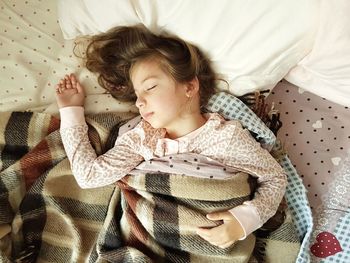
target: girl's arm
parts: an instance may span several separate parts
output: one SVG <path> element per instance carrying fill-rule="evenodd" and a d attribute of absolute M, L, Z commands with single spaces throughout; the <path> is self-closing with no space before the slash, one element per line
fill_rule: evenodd
<path fill-rule="evenodd" d="M 81 188 L 91 188 L 103 186 L 113 183 L 120 179 L 124 176 L 140 163 L 144 158 L 137 153 L 137 148 L 139 144 L 137 144 L 137 135 L 132 136 L 132 131 L 124 134 L 118 138 L 114 147 L 106 153 L 98 157 L 91 145 L 88 136 L 88 128 L 85 121 L 83 104 L 84 106 L 85 94 L 84 88 L 79 82 L 74 74 L 67 75 L 55 86 L 57 103 L 60 109 L 61 121 L 61 125 L 60 130 L 63 144 L 70 162 L 73 174 Z"/>
<path fill-rule="evenodd" d="M 196 232 L 208 242 L 221 248 L 226 248 L 234 244 L 237 240 L 241 240 L 260 227 L 271 217 L 275 214 L 284 194 L 287 181 L 284 171 L 274 158 L 255 141 L 248 132 L 242 129 L 241 125 L 237 121 L 237 126 L 233 125 L 232 135 L 232 139 L 223 155 L 223 163 L 228 166 L 241 170 L 258 178 L 258 186 L 253 199 L 242 204 L 228 211 L 221 211 L 207 214 L 207 218 L 215 221 L 219 220 L 224 221 L 222 225 L 208 229 L 199 227 Z"/>
<path fill-rule="evenodd" d="M 114 183 L 126 175 L 142 161 L 143 157 L 137 153 L 137 136 L 131 131 L 120 136 L 117 140 L 114 147 L 102 155 L 97 156 L 95 151 L 91 145 L 88 136 L 88 128 L 85 122 L 83 107 L 65 107 L 60 109 L 61 119 L 61 128 L 60 130 L 63 144 L 70 162 L 73 174 L 81 188 L 90 188 L 99 187 Z"/>
<path fill-rule="evenodd" d="M 285 172 L 275 159 L 272 157 L 268 151 L 262 148 L 260 144 L 252 137 L 248 131 L 243 129 L 237 121 L 237 125 L 234 131 L 231 142 L 227 148 L 224 161 L 225 165 L 237 168 L 257 178 L 257 188 L 253 199 L 245 202 L 241 205 L 229 210 L 233 214 L 243 227 L 246 236 L 260 227 L 270 218 L 275 214 L 283 197 L 287 183 L 287 180 Z"/>

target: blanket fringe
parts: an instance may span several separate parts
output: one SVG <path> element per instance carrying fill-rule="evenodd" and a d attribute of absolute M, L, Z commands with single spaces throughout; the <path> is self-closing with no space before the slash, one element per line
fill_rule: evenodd
<path fill-rule="evenodd" d="M 282 123 L 280 119 L 280 113 L 275 107 L 274 103 L 268 105 L 266 101 L 266 97 L 270 91 L 268 90 L 264 90 L 262 91 L 258 91 L 249 93 L 239 97 L 238 98 L 250 108 L 265 124 L 274 134 L 276 137 L 279 130 L 282 126 Z M 281 141 L 277 139 L 275 147 L 271 153 L 274 158 L 278 161 L 286 155 L 286 151 Z"/>
<path fill-rule="evenodd" d="M 37 253 L 37 248 L 35 246 L 31 245 L 32 246 L 28 246 L 25 250 L 21 251 L 19 257 L 13 262 L 20 263 L 32 263 L 36 261 Z"/>
<path fill-rule="evenodd" d="M 264 90 L 262 91 L 258 91 L 249 93 L 239 97 L 238 98 L 248 106 L 267 126 L 276 136 L 278 131 L 282 126 L 282 123 L 280 119 L 280 113 L 274 107 L 274 102 L 270 107 L 267 103 L 265 99 L 266 99 L 266 95 L 271 91 L 268 90 Z"/>

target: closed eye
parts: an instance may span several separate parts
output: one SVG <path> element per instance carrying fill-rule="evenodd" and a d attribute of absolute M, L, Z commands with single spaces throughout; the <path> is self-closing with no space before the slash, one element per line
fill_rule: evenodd
<path fill-rule="evenodd" d="M 151 87 L 146 90 L 149 91 L 155 88 L 157 85 L 155 85 Z"/>

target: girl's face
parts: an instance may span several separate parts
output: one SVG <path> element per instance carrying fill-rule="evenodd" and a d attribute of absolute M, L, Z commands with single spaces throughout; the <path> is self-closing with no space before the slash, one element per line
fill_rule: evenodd
<path fill-rule="evenodd" d="M 172 77 L 161 69 L 158 60 L 148 60 L 137 63 L 132 70 L 131 78 L 137 98 L 136 105 L 138 108 L 142 117 L 155 128 L 163 128 L 172 130 L 180 128 L 182 121 L 187 118 L 190 113 L 188 89 L 188 85 L 186 84 L 176 83 Z"/>

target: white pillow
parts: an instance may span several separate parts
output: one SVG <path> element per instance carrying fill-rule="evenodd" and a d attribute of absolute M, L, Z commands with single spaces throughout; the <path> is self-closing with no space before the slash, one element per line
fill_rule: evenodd
<path fill-rule="evenodd" d="M 122 0 L 118 1 L 114 0 L 102 0 L 98 1 L 94 0 L 58 0 L 58 19 L 63 35 L 64 39 L 73 39 L 78 36 L 87 35 L 92 35 L 106 31 L 112 27 L 118 25 L 129 25 L 141 22 L 131 1 L 127 0 Z"/>
<path fill-rule="evenodd" d="M 165 29 L 188 41 L 195 43 L 208 53 L 213 62 L 216 69 L 230 84 L 229 90 L 236 95 L 241 95 L 255 90 L 270 89 L 294 66 L 311 50 L 318 23 L 319 4 L 318 0 L 217 0 L 177 0 L 156 0 L 152 1 L 134 0 L 96 0 L 59 0 L 59 21 L 65 38 L 70 39 L 82 35 L 103 32 L 116 25 L 129 25 L 141 22 L 154 31 Z"/>
<path fill-rule="evenodd" d="M 312 92 L 331 101 L 350 107 L 350 0 L 322 0 L 320 11 L 320 25 L 312 51 L 290 71 L 285 78 L 290 82 L 300 87 L 305 90 Z"/>

